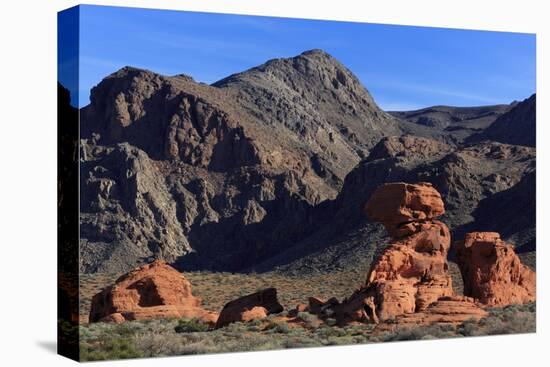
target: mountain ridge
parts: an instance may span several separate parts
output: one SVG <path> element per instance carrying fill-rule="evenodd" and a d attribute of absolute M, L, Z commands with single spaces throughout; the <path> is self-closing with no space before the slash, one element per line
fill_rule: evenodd
<path fill-rule="evenodd" d="M 351 71 L 324 51 L 311 50 L 291 58 L 274 59 L 256 67 L 230 76 L 210 85 L 196 82 L 189 75 L 164 76 L 144 69 L 125 67 L 109 75 L 91 91 L 91 104 L 81 109 L 81 271 L 86 272 L 122 271 L 158 258 L 187 270 L 265 271 L 277 268 L 289 272 L 306 270 L 309 254 L 322 251 L 325 264 L 338 264 L 339 259 L 358 256 L 372 257 L 383 234 L 376 225 L 363 221 L 357 212 L 375 185 L 394 180 L 431 181 L 449 202 L 449 223 L 456 228 L 485 219 L 472 215 L 482 200 L 511 189 L 521 181 L 520 193 L 510 190 L 511 200 L 530 188 L 531 183 L 521 178 L 534 173 L 534 149 L 491 142 L 464 143 L 473 133 L 478 133 L 515 108 L 508 106 L 475 107 L 470 114 L 451 108 L 448 116 L 468 115 L 466 133 L 448 129 L 450 125 L 419 124 L 410 113 L 392 115 L 381 110 L 368 91 Z M 519 234 L 506 233 L 528 249 L 534 248 L 530 223 L 517 223 Z M 420 112 L 420 117 L 441 112 L 441 107 L 432 107 Z M 489 199 L 478 213 L 487 213 L 493 206 Z M 312 269 L 322 269 L 324 265 L 311 258 Z M 461 201 L 467 204 L 463 215 L 459 213 Z M 339 251 L 331 253 L 322 249 L 339 247 Z"/>

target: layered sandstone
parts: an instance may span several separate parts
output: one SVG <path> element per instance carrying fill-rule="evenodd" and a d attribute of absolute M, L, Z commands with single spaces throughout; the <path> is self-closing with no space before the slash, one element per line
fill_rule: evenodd
<path fill-rule="evenodd" d="M 383 321 L 402 314 L 422 311 L 441 297 L 453 295 L 452 281 L 448 271 L 447 254 L 450 247 L 450 232 L 445 224 L 434 219 L 444 213 L 444 205 L 439 192 L 428 183 L 411 184 L 401 183 L 390 183 L 378 188 L 367 203 L 365 210 L 369 219 L 380 221 L 386 228 L 393 241 L 383 252 L 371 269 L 366 287 L 372 295 L 378 317 Z"/>
<path fill-rule="evenodd" d="M 466 234 L 464 241 L 458 242 L 456 250 L 458 263 L 464 280 L 464 291 L 465 295 L 478 299 L 481 303 L 492 306 L 501 306 L 511 304 L 521 304 L 535 301 L 536 295 L 536 273 L 523 264 L 515 253 L 513 247 L 500 239 L 500 234 L 493 232 L 474 232 Z"/>
<path fill-rule="evenodd" d="M 473 298 L 461 296 L 440 297 L 436 302 L 429 305 L 424 311 L 414 313 L 404 314 L 396 318 L 397 324 L 431 324 L 435 323 L 444 324 L 459 324 L 469 320 L 478 320 L 488 315 L 488 312 L 483 309 Z"/>
<path fill-rule="evenodd" d="M 202 309 L 200 298 L 192 296 L 191 285 L 183 275 L 163 261 L 157 260 L 152 263 L 133 270 L 116 280 L 115 284 L 106 288 L 93 297 L 90 314 L 89 321 L 94 322 L 102 321 L 119 323 L 131 320 L 143 320 L 161 318 L 198 318 L 213 325 L 217 319 L 217 314 Z"/>

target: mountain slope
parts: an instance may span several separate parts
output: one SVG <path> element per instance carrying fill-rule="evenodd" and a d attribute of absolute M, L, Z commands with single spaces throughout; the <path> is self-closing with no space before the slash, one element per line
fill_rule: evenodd
<path fill-rule="evenodd" d="M 470 136 L 478 133 L 489 126 L 498 118 L 512 109 L 514 104 L 508 105 L 501 105 L 470 107 L 434 106 L 418 110 L 408 111 L 390 112 L 392 115 L 400 120 L 400 126 L 403 131 L 408 134 L 433 138 L 444 141 L 451 144 L 458 144 L 462 143 Z"/>
<path fill-rule="evenodd" d="M 535 152 L 533 148 L 489 142 L 458 148 L 435 140 L 412 136 L 384 138 L 372 151 L 346 178 L 343 188 L 335 200 L 317 208 L 322 213 L 316 213 L 319 230 L 293 247 L 261 264 L 253 269 L 260 271 L 276 269 L 281 272 L 299 274 L 306 272 L 331 271 L 351 268 L 368 270 L 370 262 L 386 242 L 386 234 L 381 226 L 367 221 L 363 213 L 364 204 L 378 186 L 388 182 L 430 182 L 441 193 L 445 203 L 446 213 L 441 219 L 450 227 L 454 241 L 462 238 L 467 231 L 499 230 L 503 237 L 526 250 L 532 250 L 534 246 L 535 218 L 534 205 Z M 516 211 L 518 200 L 523 200 L 523 205 L 526 209 L 519 217 Z"/>
<path fill-rule="evenodd" d="M 86 272 L 127 270 L 137 264 L 160 258 L 189 269 L 208 269 L 236 271 L 262 261 L 284 250 L 316 228 L 309 223 L 311 208 L 327 200 L 335 198 L 345 176 L 360 159 L 355 149 L 367 149 L 367 145 L 355 143 L 341 132 L 330 133 L 334 122 L 349 127 L 367 141 L 374 141 L 394 120 L 380 110 L 354 76 L 330 56 L 316 52 L 294 58 L 317 70 L 322 60 L 323 78 L 335 79 L 327 85 L 313 85 L 303 101 L 312 109 L 315 104 L 307 101 L 310 92 L 323 98 L 353 99 L 361 115 L 348 114 L 339 122 L 331 121 L 340 114 L 331 110 L 313 119 L 305 118 L 306 133 L 267 123 L 276 119 L 279 110 L 264 111 L 264 103 L 258 102 L 261 120 L 237 88 L 226 86 L 208 86 L 183 75 L 168 77 L 145 70 L 126 67 L 108 76 L 91 91 L 91 104 L 81 110 L 81 270 Z M 272 75 L 285 76 L 286 83 L 307 83 L 300 74 L 287 75 L 284 67 L 289 59 L 272 61 L 267 68 Z M 263 84 L 276 95 L 277 80 Z M 373 120 L 361 120 L 370 116 Z"/>
<path fill-rule="evenodd" d="M 213 84 L 217 88 L 234 90 L 237 94 L 240 105 L 265 125 L 286 131 L 289 137 L 309 147 L 315 154 L 312 159 L 319 175 L 333 178 L 336 183 L 341 183 L 348 172 L 367 154 L 369 149 L 383 136 L 400 134 L 397 121 L 378 107 L 369 93 L 354 75 L 333 57 L 321 50 L 311 50 L 291 58 L 271 60 L 264 64 L 241 73 L 232 75 Z"/>
<path fill-rule="evenodd" d="M 526 146 L 535 147 L 536 143 L 536 94 L 525 100 L 516 104 L 511 110 L 501 116 L 482 132 L 471 137 L 468 141 L 473 142 L 485 140 L 490 140 L 508 144 L 522 145 Z"/>

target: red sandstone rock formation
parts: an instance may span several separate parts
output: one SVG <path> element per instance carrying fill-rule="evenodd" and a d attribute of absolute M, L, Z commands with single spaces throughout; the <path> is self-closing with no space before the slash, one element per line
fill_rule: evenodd
<path fill-rule="evenodd" d="M 464 294 L 477 299 L 484 304 L 492 306 L 501 306 L 511 304 L 521 304 L 535 301 L 536 293 L 536 274 L 526 266 L 522 264 L 519 258 L 515 253 L 512 246 L 501 240 L 499 233 L 489 232 L 473 232 L 466 235 L 464 241 L 458 242 L 456 250 L 458 263 L 464 280 Z"/>
<path fill-rule="evenodd" d="M 245 322 L 257 319 L 265 318 L 269 314 L 283 312 L 283 306 L 277 301 L 277 292 L 275 288 L 269 288 L 231 301 L 225 305 L 220 314 L 216 324 L 216 328 L 220 328 L 234 322 Z"/>
<path fill-rule="evenodd" d="M 365 207 L 366 214 L 372 220 L 380 221 L 387 229 L 393 241 L 383 252 L 378 260 L 373 264 L 367 282 L 370 303 L 374 303 L 377 315 L 382 321 L 402 314 L 422 311 L 441 297 L 454 295 L 446 258 L 450 245 L 450 234 L 446 225 L 433 218 L 444 214 L 444 205 L 440 195 L 429 183 L 412 184 L 400 183 L 392 183 L 381 186 L 375 191 Z"/>
<path fill-rule="evenodd" d="M 429 183 L 410 184 L 404 183 L 390 183 L 379 187 L 372 195 L 365 207 L 365 213 L 370 220 L 377 221 L 384 225 L 391 237 L 401 237 L 418 232 L 417 226 L 424 221 L 429 221 L 442 215 L 445 213 L 443 201 L 438 191 Z"/>
<path fill-rule="evenodd" d="M 341 324 L 352 322 L 367 322 L 376 323 L 402 315 L 425 311 L 432 304 L 442 298 L 454 295 L 446 258 L 450 245 L 450 233 L 446 225 L 433 218 L 444 214 L 444 205 L 440 195 L 429 183 L 412 184 L 400 183 L 391 183 L 380 187 L 373 193 L 364 210 L 370 219 L 380 221 L 387 229 L 393 241 L 382 253 L 371 268 L 366 284 L 341 303 L 334 299 L 326 302 L 314 298 L 310 299 L 308 310 L 322 318 L 333 317 Z"/>
<path fill-rule="evenodd" d="M 185 279 L 183 275 L 163 261 L 157 260 L 152 263 L 133 270 L 117 279 L 114 285 L 108 287 L 93 297 L 89 320 L 91 322 L 103 321 L 120 323 L 130 320 L 141 320 L 159 318 L 199 318 L 211 324 L 215 323 L 217 319 L 217 314 L 204 310 L 201 306 L 201 300 L 193 296 L 191 290 L 191 284 Z"/>

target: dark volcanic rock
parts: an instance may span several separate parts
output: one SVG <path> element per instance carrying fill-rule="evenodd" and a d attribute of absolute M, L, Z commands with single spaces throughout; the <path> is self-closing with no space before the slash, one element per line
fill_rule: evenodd
<path fill-rule="evenodd" d="M 384 231 L 379 225 L 362 219 L 360 214 L 367 200 L 378 186 L 392 182 L 429 182 L 441 193 L 446 207 L 446 212 L 442 219 L 450 228 L 454 236 L 462 237 L 465 232 L 487 228 L 506 227 L 514 209 L 514 201 L 524 199 L 522 206 L 534 208 L 535 152 L 533 148 L 489 142 L 458 148 L 427 138 L 406 136 L 384 138 L 360 164 L 348 174 L 343 187 L 337 199 L 317 209 L 323 213 L 317 217 L 319 230 L 311 236 L 299 242 L 292 248 L 257 266 L 258 270 L 277 268 L 281 271 L 295 273 L 360 267 L 368 271 L 369 264 L 381 249 L 376 245 L 386 241 Z M 535 228 L 534 210 L 527 210 L 525 219 L 514 216 L 509 231 L 503 231 L 503 238 L 513 240 L 516 246 L 526 246 L 533 249 Z M 504 210 L 491 210 L 497 207 Z"/>
<path fill-rule="evenodd" d="M 480 201 L 497 193 L 511 188 L 520 182 L 524 176 L 535 171 L 535 150 L 531 148 L 487 142 L 453 150 L 447 148 L 434 140 L 432 144 L 442 147 L 438 152 L 424 154 L 420 151 L 403 146 L 402 150 L 390 152 L 386 156 L 376 155 L 365 160 L 354 169 L 347 177 L 343 188 L 337 200 L 337 204 L 343 215 L 357 210 L 358 204 L 356 198 L 369 197 L 377 186 L 387 182 L 414 182 L 423 181 L 430 182 L 441 193 L 446 205 L 447 213 L 444 219 L 453 227 L 467 223 L 473 219 L 471 214 L 477 207 Z M 412 138 L 422 145 L 426 145 L 426 138 Z"/>
<path fill-rule="evenodd" d="M 241 73 L 232 75 L 213 84 L 218 88 L 234 90 L 238 95 L 239 104 L 264 124 L 287 132 L 287 136 L 313 150 L 322 174 L 335 176 L 333 180 L 341 182 L 345 176 L 368 152 L 382 137 L 399 133 L 396 119 L 383 111 L 378 107 L 367 90 L 352 73 L 333 57 L 321 50 L 311 50 L 291 58 L 270 60 L 264 64 Z"/>
<path fill-rule="evenodd" d="M 305 135 L 294 128 L 281 129 L 279 125 L 267 123 L 266 118 L 288 122 L 299 115 L 279 116 L 286 108 L 273 109 L 259 99 L 255 108 L 242 94 L 248 87 L 232 88 L 228 80 L 213 87 L 195 82 L 187 76 L 166 77 L 149 71 L 126 67 L 107 77 L 91 91 L 91 104 L 81 110 L 81 204 L 82 214 L 81 269 L 86 272 L 105 271 L 122 271 L 158 258 L 192 269 L 204 268 L 235 271 L 251 266 L 283 251 L 315 228 L 311 224 L 311 207 L 335 197 L 345 175 L 367 150 L 369 144 L 388 132 L 395 132 L 395 121 L 376 106 L 367 92 L 350 72 L 329 55 L 315 51 L 288 60 L 275 60 L 255 70 L 233 76 L 229 80 L 254 79 L 260 72 L 262 87 L 296 107 L 290 114 L 299 113 L 307 127 Z M 316 73 L 317 85 L 303 75 L 305 71 Z M 285 91 L 278 91 L 282 77 L 287 84 Z M 343 113 L 336 105 L 347 106 L 351 110 Z M 298 84 L 300 88 L 301 102 L 296 100 Z M 316 113 L 313 119 L 308 115 L 313 109 Z M 294 72 L 288 75 L 289 62 Z M 324 107 L 314 110 L 320 102 Z"/>
<path fill-rule="evenodd" d="M 514 105 L 496 105 L 492 106 L 468 107 L 439 106 L 435 106 L 413 111 L 409 111 L 389 112 L 394 116 L 400 120 L 400 127 L 404 132 L 409 134 L 433 138 L 444 141 L 448 143 L 461 143 L 470 136 L 478 133 L 489 126 L 497 119 L 511 109 Z"/>
<path fill-rule="evenodd" d="M 502 115 L 481 133 L 473 136 L 469 140 L 471 142 L 475 142 L 483 140 L 490 140 L 508 144 L 521 145 L 535 147 L 536 143 L 536 94 L 525 100 L 516 104 L 510 111 Z"/>

